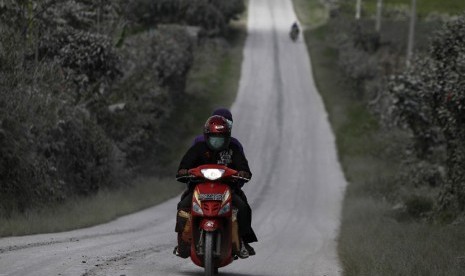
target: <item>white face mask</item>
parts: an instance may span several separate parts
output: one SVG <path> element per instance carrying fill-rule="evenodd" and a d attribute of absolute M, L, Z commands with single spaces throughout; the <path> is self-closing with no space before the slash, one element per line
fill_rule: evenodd
<path fill-rule="evenodd" d="M 225 142 L 225 138 L 223 137 L 218 137 L 212 136 L 214 137 L 208 137 L 208 142 L 212 149 L 216 150 L 220 149 L 224 146 Z"/>

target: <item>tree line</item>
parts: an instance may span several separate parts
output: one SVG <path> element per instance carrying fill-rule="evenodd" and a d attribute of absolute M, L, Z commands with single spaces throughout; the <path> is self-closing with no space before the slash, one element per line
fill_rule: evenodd
<path fill-rule="evenodd" d="M 90 195 L 102 188 L 111 188 L 125 185 L 120 179 L 127 170 L 157 157 L 156 146 L 161 141 L 160 128 L 176 106 L 176 100 L 184 94 L 187 75 L 193 64 L 194 55 L 193 46 L 200 40 L 224 36 L 229 22 L 245 10 L 244 0 L 136 0 L 132 1 L 114 0 L 73 0 L 57 1 L 6 0 L 0 2 L 0 106 L 0 215 L 7 216 L 14 211 L 24 211 L 51 203 L 62 202 L 77 195 Z"/>
<path fill-rule="evenodd" d="M 413 194 L 400 198 L 407 209 L 412 208 L 411 212 L 427 220 L 453 221 L 462 218 L 465 212 L 465 77 L 465 14 L 458 16 L 444 16 L 421 21 L 419 27 L 429 31 L 417 35 L 417 48 L 409 66 L 405 65 L 406 33 L 399 32 L 408 20 L 410 13 L 399 10 L 386 10 L 382 33 L 376 30 L 372 19 L 368 18 L 356 20 L 350 18 L 352 7 L 347 1 L 334 6 L 332 11 L 331 26 L 340 33 L 334 40 L 338 53 L 339 66 L 347 79 L 354 87 L 355 97 L 365 104 L 376 118 L 379 126 L 385 133 L 403 133 L 405 138 L 389 146 L 390 150 L 396 150 L 402 157 L 402 166 L 395 184 L 397 193 L 406 186 L 413 187 Z M 430 192 L 419 192 L 426 190 Z"/>

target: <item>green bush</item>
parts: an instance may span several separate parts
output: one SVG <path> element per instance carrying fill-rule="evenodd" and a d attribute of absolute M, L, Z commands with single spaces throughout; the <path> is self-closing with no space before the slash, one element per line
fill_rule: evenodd
<path fill-rule="evenodd" d="M 227 22 L 244 9 L 243 0 L 227 1 L 184 0 L 132 1 L 100 1 L 74 0 L 58 1 L 0 1 L 0 133 L 0 217 L 70 200 L 77 196 L 89 196 L 104 188 L 112 189 L 121 185 L 120 179 L 135 168 L 163 164 L 159 146 L 167 141 L 161 129 L 185 93 L 186 79 L 194 61 L 194 42 L 204 33 L 215 37 L 224 33 Z M 200 26 L 193 32 L 188 32 L 185 25 Z"/>
<path fill-rule="evenodd" d="M 390 90 L 395 99 L 394 106 L 403 121 L 413 133 L 416 147 L 417 156 L 423 159 L 430 158 L 433 151 L 439 147 L 443 147 L 445 151 L 446 180 L 439 200 L 442 210 L 446 210 L 461 213 L 465 211 L 465 162 L 465 116 L 463 111 L 465 107 L 465 81 L 462 77 L 465 73 L 465 15 L 456 20 L 449 22 L 434 37 L 429 51 L 426 55 L 419 57 L 405 73 L 391 80 Z"/>
<path fill-rule="evenodd" d="M 139 0 L 129 3 L 126 15 L 129 21 L 142 26 L 151 26 L 161 24 L 169 24 L 176 23 L 202 27 L 206 33 L 213 36 L 223 34 L 229 21 L 237 16 L 245 10 L 244 0 L 221 0 L 217 1 L 197 0 Z"/>
<path fill-rule="evenodd" d="M 121 79 L 113 84 L 113 95 L 93 111 L 97 114 L 99 124 L 104 128 L 106 132 L 115 142 L 117 146 L 126 156 L 130 165 L 135 166 L 149 160 L 157 159 L 159 155 L 155 151 L 156 146 L 163 138 L 160 129 L 162 124 L 170 114 L 174 104 L 174 99 L 183 95 L 187 76 L 193 62 L 192 40 L 181 26 L 160 26 L 156 30 L 142 34 L 134 35 L 126 39 L 119 50 L 123 61 L 123 67 L 128 69 L 124 71 Z"/>
<path fill-rule="evenodd" d="M 56 127 L 50 131 L 49 140 L 46 147 L 42 149 L 49 160 L 53 162 L 56 167 L 58 175 L 63 184 L 71 195 L 79 194 L 84 195 L 93 193 L 103 187 L 107 187 L 113 184 L 111 177 L 111 143 L 103 131 L 93 120 L 80 117 L 84 115 L 75 114 L 66 121 L 60 121 Z"/>
<path fill-rule="evenodd" d="M 102 92 L 102 84 L 108 83 L 118 75 L 118 58 L 114 53 L 108 39 L 104 36 L 76 30 L 72 28 L 60 28 L 55 31 L 46 27 L 47 12 L 51 12 L 58 4 L 52 2 L 46 5 L 42 2 L 36 3 L 29 1 L 5 1 L 0 8 L 0 20 L 2 24 L 0 35 L 3 39 L 0 43 L 0 155 L 0 215 L 8 216 L 17 211 L 21 212 L 66 200 L 77 195 L 93 193 L 100 188 L 119 184 L 113 180 L 111 167 L 113 163 L 112 143 L 94 119 L 88 106 L 95 99 L 84 96 L 83 92 L 94 91 Z M 30 22 L 23 26 L 21 22 Z"/>
<path fill-rule="evenodd" d="M 418 218 L 422 215 L 426 213 L 431 211 L 433 208 L 433 204 L 434 204 L 433 200 L 427 197 L 417 195 L 413 195 L 411 196 L 405 200 L 405 204 L 407 212 L 413 217 Z"/>
<path fill-rule="evenodd" d="M 0 142 L 0 214 L 8 214 L 15 211 L 22 211 L 46 204 L 62 201 L 67 198 L 80 194 L 86 194 L 110 183 L 112 179 L 109 169 L 111 161 L 111 145 L 100 128 L 89 116 L 88 112 L 84 109 L 73 107 L 69 102 L 68 90 L 64 90 L 67 82 L 60 73 L 59 65 L 43 63 L 40 70 L 34 75 L 22 70 L 4 71 L 0 74 Z M 13 61 L 8 54 L 2 59 Z"/>

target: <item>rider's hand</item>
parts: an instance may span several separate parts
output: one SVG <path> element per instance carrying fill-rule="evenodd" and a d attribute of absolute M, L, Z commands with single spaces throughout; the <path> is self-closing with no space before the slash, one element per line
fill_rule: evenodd
<path fill-rule="evenodd" d="M 178 171 L 178 176 L 186 176 L 188 174 L 188 170 L 186 169 L 182 169 Z"/>
<path fill-rule="evenodd" d="M 236 174 L 240 177 L 250 179 L 250 173 L 249 173 L 245 171 L 240 171 Z"/>
<path fill-rule="evenodd" d="M 188 176 L 188 170 L 186 169 L 182 169 L 178 171 L 176 177 L 177 181 L 185 183 L 188 182 L 188 178 L 185 176 Z"/>

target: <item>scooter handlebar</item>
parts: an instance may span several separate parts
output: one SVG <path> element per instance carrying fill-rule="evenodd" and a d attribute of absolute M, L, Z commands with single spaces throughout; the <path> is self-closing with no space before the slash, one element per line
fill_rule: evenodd
<path fill-rule="evenodd" d="M 246 181 L 246 182 L 250 181 L 250 178 L 242 177 L 238 175 L 232 175 L 231 177 L 235 179 L 242 180 Z"/>
<path fill-rule="evenodd" d="M 177 176 L 176 179 L 177 181 L 185 183 L 192 180 L 192 179 L 197 178 L 193 175 L 183 175 L 181 176 Z"/>

